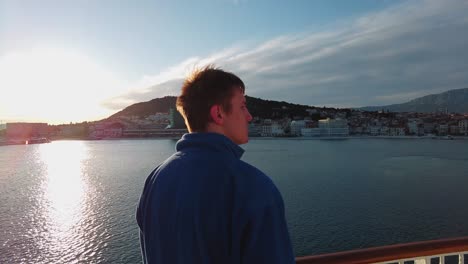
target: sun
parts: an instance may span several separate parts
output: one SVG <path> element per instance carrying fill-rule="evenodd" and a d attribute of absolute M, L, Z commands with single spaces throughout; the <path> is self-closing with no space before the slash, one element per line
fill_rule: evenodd
<path fill-rule="evenodd" d="M 45 48 L 19 52 L 8 53 L 0 57 L 0 87 L 1 91 L 0 102 L 0 115 L 13 119 L 54 123 L 61 123 L 90 121 L 105 117 L 110 114 L 109 110 L 100 105 L 102 101 L 115 95 L 124 84 L 117 76 L 88 56 L 79 52 L 57 48 Z"/>

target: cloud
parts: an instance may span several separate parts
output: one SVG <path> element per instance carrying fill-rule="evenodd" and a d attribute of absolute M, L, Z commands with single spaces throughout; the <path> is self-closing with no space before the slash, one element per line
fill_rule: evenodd
<path fill-rule="evenodd" d="M 267 99 L 282 100 L 309 105 L 345 107 L 399 103 L 410 100 L 417 96 L 468 86 L 468 34 L 465 34 L 468 27 L 468 2 L 461 0 L 422 0 L 404 2 L 381 11 L 368 14 L 350 21 L 341 21 L 319 32 L 303 32 L 299 34 L 283 35 L 256 46 L 241 46 L 231 47 L 203 58 L 190 58 L 158 75 L 145 77 L 138 87 L 142 88 L 112 99 L 107 104 L 117 108 L 126 106 L 115 102 L 137 102 L 178 93 L 184 76 L 194 67 L 212 63 L 240 76 L 247 84 L 247 94 Z"/>

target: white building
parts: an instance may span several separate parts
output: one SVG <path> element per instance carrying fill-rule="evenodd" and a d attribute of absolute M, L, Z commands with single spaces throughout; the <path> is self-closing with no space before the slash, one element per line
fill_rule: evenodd
<path fill-rule="evenodd" d="M 262 136 L 268 137 L 269 136 L 280 136 L 284 135 L 284 130 L 280 124 L 276 122 L 272 122 L 271 124 L 262 126 L 261 135 Z"/>
<path fill-rule="evenodd" d="M 319 120 L 319 127 L 321 130 L 321 135 L 324 136 L 348 136 L 349 134 L 349 127 L 346 119 L 332 119 L 329 118 L 325 119 Z"/>
<path fill-rule="evenodd" d="M 253 123 L 250 123 L 248 128 L 249 132 L 249 136 L 261 136 L 263 129 L 262 125 L 257 124 Z"/>
<path fill-rule="evenodd" d="M 280 136 L 284 135 L 284 130 L 280 124 L 275 122 L 271 125 L 272 129 L 271 127 L 271 132 L 273 136 Z"/>
<path fill-rule="evenodd" d="M 380 132 L 381 126 L 371 126 L 369 127 L 370 133 L 370 135 L 375 136 L 380 135 Z"/>
<path fill-rule="evenodd" d="M 389 127 L 385 126 L 384 126 L 382 127 L 381 127 L 380 131 L 380 135 L 384 136 L 388 136 L 390 135 L 389 132 L 390 132 Z"/>
<path fill-rule="evenodd" d="M 154 121 L 169 120 L 170 118 L 170 114 L 168 113 L 156 113 L 153 115 L 151 115 L 146 118 L 146 119 Z"/>
<path fill-rule="evenodd" d="M 452 135 L 458 135 L 460 132 L 459 126 L 453 125 L 452 124 L 449 128 L 449 133 Z"/>
<path fill-rule="evenodd" d="M 270 119 L 264 119 L 263 122 L 264 125 L 268 125 L 272 124 L 273 121 Z"/>
<path fill-rule="evenodd" d="M 467 135 L 468 133 L 468 120 L 461 120 L 458 122 L 459 132 L 462 134 Z"/>
<path fill-rule="evenodd" d="M 418 119 L 411 119 L 413 120 L 409 120 L 407 124 L 408 128 L 409 134 L 417 135 L 421 134 L 421 133 L 424 129 L 425 128 L 421 127 L 422 122 Z"/>
<path fill-rule="evenodd" d="M 390 127 L 389 130 L 389 136 L 405 136 L 405 128 L 399 127 Z"/>
<path fill-rule="evenodd" d="M 272 135 L 272 126 L 270 125 L 262 125 L 261 136 L 264 137 L 271 137 Z"/>
<path fill-rule="evenodd" d="M 446 124 L 439 124 L 437 128 L 438 135 L 447 135 L 449 131 L 449 126 Z"/>
<path fill-rule="evenodd" d="M 321 129 L 319 128 L 302 128 L 301 131 L 301 135 L 305 137 L 316 137 L 321 136 Z"/>
<path fill-rule="evenodd" d="M 424 124 L 423 122 L 423 127 L 425 135 L 426 134 L 430 134 L 434 133 L 434 132 L 436 125 L 437 124 L 425 122 Z"/>
<path fill-rule="evenodd" d="M 291 122 L 290 127 L 291 135 L 298 136 L 302 135 L 301 130 L 301 129 L 306 128 L 306 121 L 304 120 L 295 120 Z"/>
<path fill-rule="evenodd" d="M 301 135 L 306 137 L 323 136 L 349 136 L 349 127 L 346 119 L 332 119 L 326 118 L 328 119 L 319 120 L 319 128 L 308 128 L 304 127 L 300 129 Z M 291 133 L 292 131 L 292 123 L 291 126 Z"/>

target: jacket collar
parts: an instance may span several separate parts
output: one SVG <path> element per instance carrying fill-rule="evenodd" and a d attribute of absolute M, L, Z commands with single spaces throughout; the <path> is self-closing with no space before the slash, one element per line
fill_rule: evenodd
<path fill-rule="evenodd" d="M 181 139 L 177 142 L 176 147 L 176 151 L 182 151 L 189 148 L 201 148 L 212 149 L 216 151 L 232 153 L 236 159 L 240 159 L 244 152 L 244 150 L 224 135 L 216 133 L 200 133 L 192 133 L 184 134 Z"/>

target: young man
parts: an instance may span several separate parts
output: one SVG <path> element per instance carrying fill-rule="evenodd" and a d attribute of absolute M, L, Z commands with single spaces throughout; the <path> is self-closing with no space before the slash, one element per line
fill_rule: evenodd
<path fill-rule="evenodd" d="M 137 211 L 137 220 L 140 230 L 140 239 L 143 259 L 144 263 L 178 263 L 182 264 L 197 263 L 211 264 L 216 263 L 295 263 L 285 218 L 283 201 L 279 192 L 269 177 L 254 167 L 240 160 L 244 150 L 237 145 L 248 143 L 248 124 L 252 118 L 247 108 L 244 93 L 244 83 L 234 74 L 209 67 L 194 73 L 183 85 L 181 94 L 177 100 L 177 107 L 183 116 L 190 133 L 185 135 L 176 144 L 176 153 L 156 168 L 147 178 Z"/>

